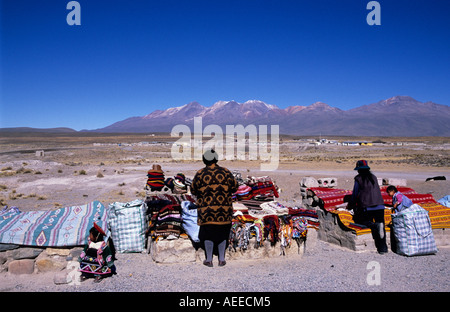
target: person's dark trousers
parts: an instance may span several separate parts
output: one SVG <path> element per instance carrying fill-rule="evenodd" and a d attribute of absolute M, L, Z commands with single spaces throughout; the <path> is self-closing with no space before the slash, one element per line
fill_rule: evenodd
<path fill-rule="evenodd" d="M 376 210 L 365 210 L 361 212 L 354 216 L 354 219 L 356 223 L 366 226 L 371 229 L 372 235 L 374 239 L 376 248 L 378 252 L 383 253 L 388 251 L 386 240 L 385 222 L 384 215 L 384 209 L 380 209 Z"/>

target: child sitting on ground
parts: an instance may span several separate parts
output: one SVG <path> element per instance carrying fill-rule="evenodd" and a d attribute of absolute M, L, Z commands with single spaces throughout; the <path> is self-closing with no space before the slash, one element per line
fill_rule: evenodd
<path fill-rule="evenodd" d="M 393 212 L 397 212 L 397 213 L 411 206 L 414 203 L 409 198 L 400 192 L 399 192 L 395 186 L 391 185 L 389 185 L 386 190 L 387 194 L 392 197 Z"/>
<path fill-rule="evenodd" d="M 114 264 L 115 257 L 115 250 L 110 238 L 106 243 L 104 239 L 106 235 L 102 229 L 98 225 L 94 223 L 94 227 L 90 228 L 90 235 L 88 239 L 88 242 L 85 246 L 83 251 L 78 259 L 80 263 L 81 281 L 85 280 L 88 278 L 93 277 L 95 282 L 100 282 L 105 277 L 115 274 L 116 268 Z"/>

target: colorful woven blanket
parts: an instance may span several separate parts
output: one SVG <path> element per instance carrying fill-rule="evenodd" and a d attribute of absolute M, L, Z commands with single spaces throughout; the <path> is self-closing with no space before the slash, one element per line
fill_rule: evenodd
<path fill-rule="evenodd" d="M 95 222 L 103 228 L 106 228 L 107 212 L 104 206 L 98 200 L 85 205 L 66 207 L 55 210 L 22 212 L 11 209 L 0 212 L 0 243 L 31 246 L 48 247 L 82 246 L 86 244 L 89 235 L 89 231 Z"/>
<path fill-rule="evenodd" d="M 352 194 L 352 191 L 339 189 L 321 188 L 309 188 L 313 193 L 323 201 L 323 206 L 322 208 L 332 213 L 337 214 L 340 221 L 345 227 L 354 231 L 358 235 L 370 233 L 370 229 L 353 221 L 353 215 L 348 211 L 344 209 L 337 209 L 339 205 L 344 203 L 344 196 Z M 432 228 L 450 228 L 450 208 L 441 205 L 435 201 L 432 195 L 428 194 L 419 194 L 413 189 L 405 187 L 397 187 L 397 189 L 411 199 L 413 203 L 418 204 L 428 211 L 432 226 Z M 392 206 L 392 199 L 386 192 L 386 186 L 382 186 L 381 189 L 383 199 L 386 206 Z M 391 223 L 391 209 L 385 209 L 385 217 L 386 231 L 390 230 L 389 224 Z"/>
<path fill-rule="evenodd" d="M 450 208 L 444 206 L 437 203 L 420 203 L 421 207 L 428 211 L 431 223 L 433 229 L 444 228 L 450 228 Z M 357 235 L 367 234 L 371 232 L 370 229 L 362 225 L 357 224 L 353 222 L 353 215 L 351 215 L 349 211 L 340 210 L 336 210 L 331 212 L 338 215 L 339 219 L 345 227 L 355 231 Z M 386 231 L 390 231 L 389 225 L 391 222 L 391 213 L 390 209 L 385 209 L 385 217 Z"/>
<path fill-rule="evenodd" d="M 336 206 L 344 203 L 344 197 L 348 195 L 351 196 L 353 191 L 349 190 L 337 189 L 329 188 L 315 187 L 307 189 L 311 191 L 324 202 L 322 208 L 328 211 L 332 211 L 336 210 Z M 405 187 L 397 187 L 398 191 L 404 194 L 414 202 L 412 203 L 437 203 L 431 194 L 419 194 L 411 188 Z M 384 205 L 391 206 L 392 204 L 392 197 L 387 194 L 386 190 L 387 186 L 380 187 L 382 196 L 384 201 Z"/>

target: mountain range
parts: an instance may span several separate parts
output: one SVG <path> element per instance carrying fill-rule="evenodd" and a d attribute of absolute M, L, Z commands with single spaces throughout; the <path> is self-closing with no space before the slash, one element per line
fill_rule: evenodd
<path fill-rule="evenodd" d="M 163 110 L 156 110 L 145 116 L 128 118 L 100 129 L 90 130 L 97 132 L 133 132 L 137 133 L 150 132 L 170 132 L 175 125 L 184 124 L 193 129 L 193 117 L 202 117 L 203 128 L 210 123 L 221 126 L 230 125 L 279 125 L 281 134 L 306 135 L 382 136 L 450 136 L 450 107 L 432 102 L 420 102 L 409 96 L 394 96 L 394 97 L 374 103 L 347 110 L 342 110 L 321 102 L 317 102 L 307 106 L 290 106 L 284 109 L 256 100 L 251 100 L 241 103 L 234 101 L 219 101 L 210 107 L 203 106 L 197 102 L 192 102 L 184 105 Z"/>

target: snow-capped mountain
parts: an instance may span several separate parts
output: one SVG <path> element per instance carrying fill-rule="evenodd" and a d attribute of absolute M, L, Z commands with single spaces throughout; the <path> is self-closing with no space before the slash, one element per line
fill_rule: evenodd
<path fill-rule="evenodd" d="M 279 125 L 281 134 L 314 135 L 319 134 L 328 135 L 346 135 L 355 136 L 359 135 L 372 136 L 450 136 L 450 107 L 430 102 L 420 102 L 408 96 L 396 96 L 391 98 L 345 111 L 322 102 L 318 102 L 305 106 L 292 106 L 282 109 L 275 105 L 265 103 L 258 100 L 251 100 L 241 103 L 234 101 L 219 101 L 208 107 L 203 106 L 197 102 L 192 102 L 184 105 L 163 110 L 157 110 L 145 116 L 128 118 L 101 129 L 93 130 L 99 132 L 170 132 L 175 125 L 184 124 L 192 128 L 194 117 L 202 117 L 203 128 L 209 124 L 215 124 L 220 126 L 241 124 L 246 125 L 250 124 Z"/>

